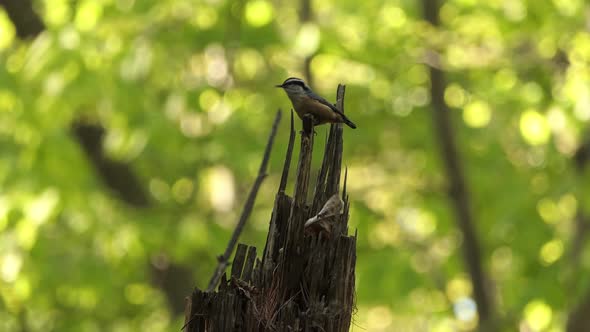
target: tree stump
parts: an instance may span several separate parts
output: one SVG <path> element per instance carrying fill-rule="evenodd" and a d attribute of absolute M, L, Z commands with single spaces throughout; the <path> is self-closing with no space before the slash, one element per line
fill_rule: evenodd
<path fill-rule="evenodd" d="M 301 145 L 294 194 L 291 198 L 285 192 L 295 137 L 293 118 L 291 113 L 291 133 L 280 184 L 276 195 L 265 248 L 261 259 L 257 258 L 257 251 L 255 247 L 239 244 L 233 261 L 229 278 L 223 275 L 216 292 L 208 292 L 197 289 L 187 298 L 184 332 L 211 331 L 349 331 L 354 303 L 356 248 L 356 235 L 348 236 L 349 201 L 346 192 L 346 171 L 341 195 L 344 205 L 342 213 L 331 220 L 329 232 L 316 232 L 304 231 L 305 221 L 317 214 L 328 199 L 339 192 L 342 160 L 343 134 L 342 124 L 331 125 L 321 167 L 318 174 L 312 201 L 307 202 L 314 137 L 311 119 L 304 119 L 304 129 L 301 133 Z M 337 94 L 337 107 L 344 112 L 343 104 L 345 87 L 339 84 Z"/>

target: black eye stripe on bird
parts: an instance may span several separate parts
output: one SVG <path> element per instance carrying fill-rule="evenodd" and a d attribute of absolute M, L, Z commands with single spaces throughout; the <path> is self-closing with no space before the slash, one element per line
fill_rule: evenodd
<path fill-rule="evenodd" d="M 289 78 L 282 84 L 297 84 L 303 86 L 305 86 L 305 82 L 301 79 L 292 77 L 293 78 Z"/>
<path fill-rule="evenodd" d="M 283 89 L 291 101 L 294 109 L 301 119 L 307 114 L 311 114 L 314 119 L 314 125 L 319 125 L 327 123 L 344 123 L 353 129 L 357 126 L 351 121 L 339 110 L 332 104 L 322 97 L 313 92 L 305 83 L 302 79 L 292 77 L 287 79 L 281 84 L 275 86 Z"/>

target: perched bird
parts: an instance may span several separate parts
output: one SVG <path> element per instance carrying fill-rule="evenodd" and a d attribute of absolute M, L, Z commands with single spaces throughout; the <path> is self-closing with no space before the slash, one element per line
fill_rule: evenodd
<path fill-rule="evenodd" d="M 316 224 L 321 228 L 325 230 L 329 233 L 330 227 L 329 223 L 326 223 L 327 219 L 338 216 L 341 212 L 343 208 L 344 204 L 337 192 L 326 202 L 320 211 L 317 215 L 307 220 L 304 226 L 304 230 Z"/>
<path fill-rule="evenodd" d="M 287 79 L 281 84 L 275 86 L 284 89 L 290 100 L 296 112 L 302 120 L 305 115 L 309 114 L 313 115 L 314 125 L 319 125 L 327 123 L 344 123 L 353 129 L 357 126 L 351 121 L 339 110 L 332 104 L 322 97 L 313 92 L 302 79 L 292 77 Z"/>

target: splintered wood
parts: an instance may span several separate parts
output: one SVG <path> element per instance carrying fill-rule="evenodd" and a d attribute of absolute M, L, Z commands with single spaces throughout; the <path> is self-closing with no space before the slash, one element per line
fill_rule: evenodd
<path fill-rule="evenodd" d="M 349 200 L 346 191 L 346 171 L 341 196 L 343 204 L 342 212 L 323 220 L 323 227 L 304 229 L 304 224 L 311 218 L 317 216 L 329 199 L 339 192 L 342 160 L 343 133 L 342 124 L 331 125 L 321 167 L 319 171 L 311 202 L 307 203 L 314 137 L 311 119 L 304 119 L 293 198 L 285 194 L 295 136 L 293 117 L 291 113 L 291 133 L 280 185 L 276 195 L 265 248 L 260 259 L 256 257 L 257 252 L 255 247 L 239 244 L 234 257 L 229 279 L 224 274 L 216 292 L 207 292 L 196 289 L 187 300 L 184 332 L 213 331 L 349 331 L 354 304 L 356 245 L 356 235 L 348 237 Z M 339 85 L 337 95 L 337 107 L 343 112 L 344 86 Z"/>

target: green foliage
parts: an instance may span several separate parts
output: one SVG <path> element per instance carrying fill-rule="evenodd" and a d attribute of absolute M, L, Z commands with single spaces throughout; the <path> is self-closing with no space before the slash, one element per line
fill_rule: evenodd
<path fill-rule="evenodd" d="M 170 0 L 41 0 L 34 3 L 47 29 L 32 40 L 18 40 L 7 14 L 0 9 L 0 313 L 1 331 L 178 331 L 183 319 L 169 301 L 170 289 L 158 282 L 161 273 L 185 274 L 186 284 L 177 283 L 188 295 L 193 286 L 205 287 L 219 255 L 223 250 L 257 170 L 275 110 L 291 106 L 282 92 L 272 86 L 291 76 L 303 77 L 305 59 L 310 55 L 314 89 L 333 100 L 337 83 L 347 83 L 346 111 L 359 129 L 345 129 L 344 163 L 348 166 L 352 227 L 358 229 L 357 308 L 354 330 L 387 331 L 403 326 L 416 331 L 472 330 L 477 324 L 470 305 L 471 285 L 462 261 L 461 238 L 447 194 L 448 185 L 432 123 L 429 89 L 428 52 L 439 52 L 449 85 L 445 92 L 473 206 L 484 267 L 494 294 L 496 310 L 507 332 L 526 325 L 532 331 L 563 331 L 567 314 L 588 285 L 588 250 L 582 250 L 577 260 L 569 256 L 576 233 L 575 215 L 588 209 L 588 174 L 575 172 L 572 156 L 585 138 L 590 112 L 590 34 L 585 27 L 587 6 L 583 1 L 502 1 L 446 0 L 440 11 L 442 27 L 437 31 L 422 20 L 421 6 L 413 1 L 312 1 L 312 20 L 303 24 L 298 19 L 299 2 L 280 1 Z M 149 207 L 135 208 L 108 186 L 71 129 L 79 121 L 105 127 L 103 152 L 107 159 L 128 165 L 149 197 Z M 262 249 L 288 138 L 288 122 L 283 120 L 271 159 L 270 173 L 259 194 L 253 215 L 241 239 Z M 316 151 L 319 158 L 327 128 L 319 127 Z"/>

